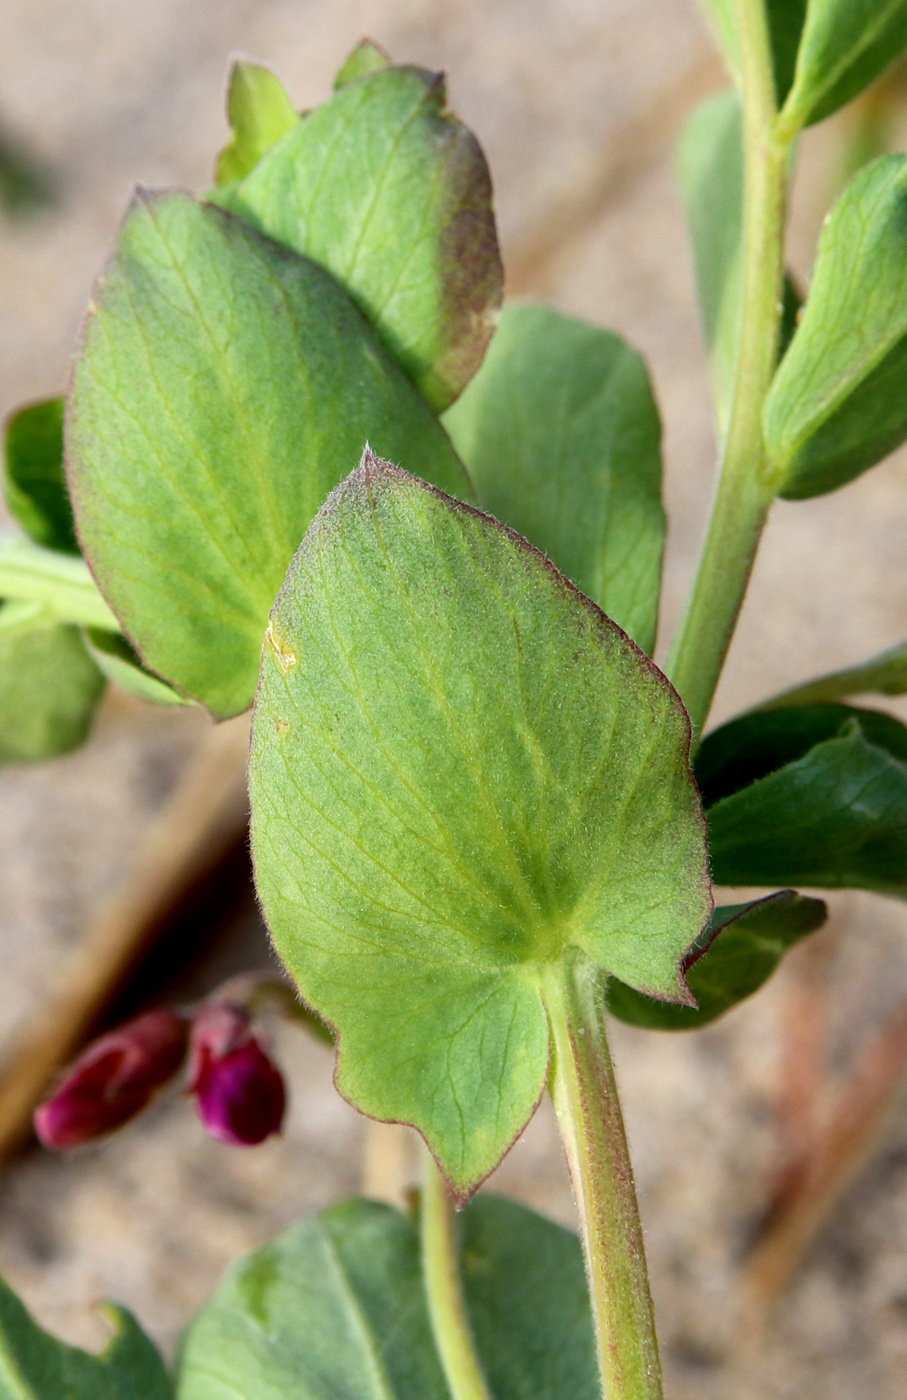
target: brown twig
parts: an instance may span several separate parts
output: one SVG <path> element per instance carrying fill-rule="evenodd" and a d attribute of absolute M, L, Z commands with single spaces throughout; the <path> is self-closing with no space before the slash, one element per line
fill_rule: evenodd
<path fill-rule="evenodd" d="M 907 996 L 862 1055 L 855 1070 L 830 1107 L 823 1130 L 817 1136 L 797 1180 L 768 1222 L 767 1228 L 749 1260 L 744 1277 L 745 1291 L 757 1315 L 764 1318 L 789 1282 L 814 1237 L 879 1144 L 907 1073 Z"/>
<path fill-rule="evenodd" d="M 407 1171 L 411 1139 L 410 1130 L 400 1124 L 381 1122 L 367 1118 L 365 1125 L 365 1136 L 362 1177 L 363 1196 L 405 1209 L 407 1205 Z"/>
<path fill-rule="evenodd" d="M 223 855 L 241 838 L 248 818 L 245 772 L 248 743 L 248 716 L 213 727 L 189 763 L 174 792 L 148 828 L 125 886 L 104 906 L 72 956 L 62 968 L 52 993 L 8 1052 L 0 1079 L 0 1162 L 8 1158 L 29 1134 L 33 1111 L 56 1071 L 73 1056 L 105 1007 L 145 952 L 166 915 L 195 882 L 211 871 Z"/>
<path fill-rule="evenodd" d="M 798 1189 L 822 1125 L 822 1111 L 828 1085 L 825 1058 L 830 1005 L 831 972 L 837 941 L 826 928 L 822 935 L 806 941 L 790 958 L 787 967 L 787 982 L 782 1010 L 777 1141 L 777 1177 L 769 1210 L 770 1219 L 780 1212 L 788 1198 Z"/>

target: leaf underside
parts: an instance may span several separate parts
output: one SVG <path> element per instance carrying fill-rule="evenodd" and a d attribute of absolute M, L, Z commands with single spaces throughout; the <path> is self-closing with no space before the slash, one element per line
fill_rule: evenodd
<path fill-rule="evenodd" d="M 543 967 L 572 947 L 640 989 L 678 1000 L 686 996 L 677 963 L 705 923 L 711 908 L 699 804 L 687 764 L 688 722 L 674 691 L 624 635 L 520 537 L 387 464 L 370 458 L 332 495 L 307 536 L 272 614 L 254 719 L 250 775 L 257 888 L 278 950 L 306 999 L 340 1034 L 338 1086 L 365 1113 L 417 1125 L 457 1191 L 465 1195 L 495 1166 L 534 1109 L 545 1084 L 549 1029 L 539 989 Z"/>
<path fill-rule="evenodd" d="M 614 334 L 541 306 L 519 305 L 506 308 L 482 367 L 443 421 L 469 471 L 481 507 L 528 539 L 650 654 L 656 633 L 665 524 L 661 495 L 660 419 L 643 359 Z"/>
<path fill-rule="evenodd" d="M 142 660 L 155 672 L 223 718 L 247 708 L 253 696 L 267 615 L 294 554 L 317 508 L 370 440 L 378 450 L 459 495 L 469 494 L 468 481 L 441 427 L 402 371 L 392 362 L 343 290 L 321 268 L 269 242 L 232 216 L 178 193 L 138 196 L 122 231 L 116 256 L 100 280 L 87 319 L 68 408 L 67 443 L 69 478 L 82 542 L 96 578 Z"/>

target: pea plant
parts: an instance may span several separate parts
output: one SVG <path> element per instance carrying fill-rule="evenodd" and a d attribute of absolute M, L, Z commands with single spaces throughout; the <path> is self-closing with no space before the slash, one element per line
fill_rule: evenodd
<path fill-rule="evenodd" d="M 301 116 L 270 69 L 239 62 L 229 82 L 231 137 L 205 195 L 138 190 L 91 297 L 66 398 L 24 407 L 8 423 L 5 492 L 19 527 L 0 550 L 0 752 L 6 762 L 42 759 L 80 744 L 108 680 L 156 704 L 204 706 L 216 720 L 253 710 L 249 771 L 255 883 L 286 976 L 239 978 L 196 1007 L 151 1010 L 90 1045 L 35 1116 L 40 1139 L 61 1151 L 120 1126 L 180 1075 L 213 1134 L 246 1146 L 279 1129 L 286 1096 L 258 1017 L 266 1001 L 336 1046 L 337 1089 L 367 1116 L 412 1125 L 424 1140 L 422 1189 L 410 1215 L 366 1199 L 338 1203 L 237 1263 L 188 1327 L 174 1377 L 130 1315 L 111 1309 L 114 1339 L 100 1357 L 65 1346 L 39 1329 L 10 1289 L 0 1291 L 0 1396 L 201 1400 L 342 1397 L 352 1400 L 657 1400 L 662 1381 L 640 1222 L 606 1030 L 607 1015 L 662 1032 L 696 1030 L 758 990 L 793 944 L 823 924 L 825 903 L 797 888 L 856 888 L 907 896 L 907 730 L 890 714 L 845 703 L 855 695 L 907 690 L 907 646 L 807 684 L 702 735 L 772 501 L 809 499 L 849 483 L 907 438 L 907 156 L 884 156 L 857 172 L 826 219 L 805 306 L 785 270 L 785 207 L 799 133 L 860 94 L 907 45 L 907 0 L 708 0 L 734 85 L 691 116 L 679 159 L 714 390 L 722 471 L 699 570 L 663 674 L 653 662 L 665 531 L 658 409 L 643 359 L 615 334 L 535 304 L 505 306 L 488 168 L 476 140 L 448 109 L 442 76 L 393 62 L 370 40 L 352 52 L 325 104 Z M 477 1193 L 547 1092 L 552 1096 L 575 1189 L 582 1240 L 512 1201 Z M 715 909 L 711 882 L 767 894 Z"/>

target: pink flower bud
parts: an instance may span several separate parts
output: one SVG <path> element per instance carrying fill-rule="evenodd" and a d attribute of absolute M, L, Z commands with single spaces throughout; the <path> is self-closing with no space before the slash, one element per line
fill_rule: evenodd
<path fill-rule="evenodd" d="M 198 1112 L 209 1134 L 222 1141 L 234 1145 L 254 1145 L 280 1130 L 284 1114 L 286 1098 L 283 1078 L 252 1030 L 248 1012 L 238 1005 L 215 1004 L 203 1008 L 196 1017 L 192 1032 L 190 1052 L 190 1087 L 195 1094 Z"/>
<path fill-rule="evenodd" d="M 94 1041 L 75 1062 L 52 1097 L 38 1107 L 34 1116 L 34 1129 L 42 1144 L 53 1150 L 67 1150 L 116 1129 L 147 1106 L 155 1092 L 175 1076 L 186 1054 L 189 1029 L 185 1018 L 162 1007 L 139 1016 Z"/>

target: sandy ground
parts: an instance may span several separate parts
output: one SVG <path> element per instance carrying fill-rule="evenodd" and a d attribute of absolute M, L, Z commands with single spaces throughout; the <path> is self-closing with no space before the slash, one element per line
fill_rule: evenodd
<path fill-rule="evenodd" d="M 33 223 L 0 226 L 0 408 L 60 389 L 93 276 L 110 247 L 133 182 L 204 188 L 225 133 L 222 90 L 229 56 L 236 51 L 271 62 L 303 108 L 326 96 L 335 67 L 364 32 L 401 58 L 448 70 L 453 104 L 481 137 L 492 163 L 505 254 L 519 289 L 621 332 L 649 357 L 666 422 L 667 500 L 672 520 L 663 633 L 669 635 L 694 563 L 714 474 L 709 398 L 671 153 L 682 112 L 723 81 L 691 0 L 345 0 L 81 0 L 0 0 L 0 120 L 30 140 L 57 180 L 58 205 Z M 817 1242 L 773 1326 L 749 1360 L 743 1355 L 737 1282 L 742 1254 L 762 1210 L 771 1165 L 784 973 L 758 998 L 706 1033 L 676 1038 L 615 1029 L 615 1047 L 640 1188 L 671 1399 L 900 1400 L 907 1390 L 907 1124 L 903 1112 Z M 290 1031 L 280 1037 L 294 1096 L 286 1136 L 251 1152 L 233 1152 L 204 1138 L 186 1100 L 163 1104 L 119 1137 L 63 1162 L 33 1151 L 5 1172 L 0 1198 L 0 1268 L 45 1322 L 73 1341 L 101 1341 L 91 1303 L 107 1295 L 127 1303 L 168 1349 L 223 1267 L 286 1222 L 359 1187 L 363 1124 L 332 1090 L 330 1056 Z M 9 1035 L 37 1004 L 102 898 L 124 878 L 141 832 L 164 799 L 205 728 L 200 715 L 159 713 L 111 696 L 85 751 L 40 769 L 0 773 L 0 937 L 5 975 L 0 1034 Z M 776 507 L 715 711 L 717 719 L 778 688 L 899 641 L 905 632 L 907 463 L 901 456 L 831 498 Z M 839 1070 L 907 989 L 903 911 L 872 896 L 837 896 L 826 940 L 835 980 L 830 1063 Z M 573 1209 L 550 1114 L 543 1109 L 492 1182 L 567 1222 Z M 829 191 L 833 129 L 808 138 L 792 233 L 793 264 L 805 273 Z M 242 904 L 231 936 L 259 959 L 267 955 L 254 915 Z"/>

